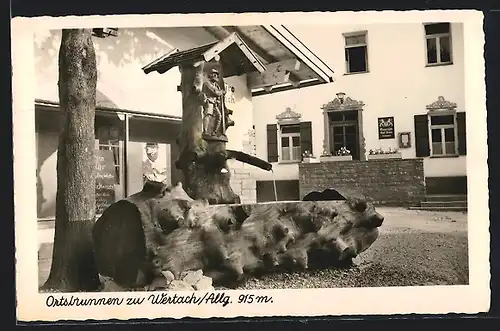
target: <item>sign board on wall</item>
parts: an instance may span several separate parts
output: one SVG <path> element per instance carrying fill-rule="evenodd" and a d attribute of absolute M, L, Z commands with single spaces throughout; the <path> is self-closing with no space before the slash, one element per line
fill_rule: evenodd
<path fill-rule="evenodd" d="M 115 192 L 116 176 L 113 152 L 110 150 L 95 150 L 96 176 L 96 214 L 98 215 L 102 214 L 105 209 L 115 202 Z"/>
<path fill-rule="evenodd" d="M 379 139 L 394 139 L 395 137 L 395 132 L 394 117 L 381 117 L 383 118 L 378 118 L 378 129 Z"/>
<path fill-rule="evenodd" d="M 409 132 L 402 132 L 398 134 L 399 138 L 399 147 L 402 148 L 407 148 L 411 147 L 411 133 Z"/>

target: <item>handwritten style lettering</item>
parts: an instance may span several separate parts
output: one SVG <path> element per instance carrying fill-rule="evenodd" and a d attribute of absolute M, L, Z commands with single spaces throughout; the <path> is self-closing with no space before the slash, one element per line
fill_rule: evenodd
<path fill-rule="evenodd" d="M 153 294 L 148 297 L 148 301 L 152 304 L 160 305 L 175 304 L 195 304 L 199 305 L 204 304 L 220 304 L 224 307 L 231 303 L 230 297 L 223 292 L 215 294 L 216 293 L 206 293 L 202 296 L 198 296 L 193 293 L 190 295 L 185 296 L 176 294 L 172 296 L 167 293 Z"/>
<path fill-rule="evenodd" d="M 84 299 L 73 296 L 68 298 L 63 296 L 59 298 L 55 298 L 55 297 L 51 295 L 46 298 L 46 307 L 58 307 L 81 306 L 96 306 L 117 305 L 121 305 L 125 299 L 122 298 L 111 297 L 105 298 L 88 298 Z"/>
<path fill-rule="evenodd" d="M 220 292 L 199 294 L 194 293 L 186 294 L 163 292 L 151 294 L 147 297 L 136 297 L 122 298 L 114 297 L 92 298 L 81 298 L 74 295 L 57 297 L 53 295 L 49 295 L 45 302 L 46 306 L 52 308 L 58 307 L 101 306 L 140 305 L 144 304 L 161 305 L 171 305 L 188 304 L 192 305 L 213 304 L 219 305 L 225 307 L 233 303 L 230 296 L 224 292 Z M 263 295 L 258 296 L 251 294 L 239 295 L 236 304 L 265 304 L 273 303 L 272 297 Z"/>

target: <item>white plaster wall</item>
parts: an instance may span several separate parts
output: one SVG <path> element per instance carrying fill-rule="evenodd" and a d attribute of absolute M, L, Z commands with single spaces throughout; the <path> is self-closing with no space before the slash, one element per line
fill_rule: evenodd
<path fill-rule="evenodd" d="M 334 83 L 295 90 L 253 98 L 256 134 L 257 156 L 266 159 L 267 155 L 266 124 L 276 123 L 275 116 L 289 107 L 302 114 L 302 121 L 312 121 L 313 143 L 313 154 L 319 157 L 323 148 L 324 130 L 321 106 L 335 98 L 337 92 L 344 92 L 347 96 L 365 103 L 363 115 L 363 128 L 367 152 L 371 149 L 397 147 L 397 132 L 412 131 L 412 147 L 401 151 L 404 158 L 415 158 L 413 115 L 426 113 L 425 106 L 437 100 L 438 96 L 444 96 L 448 101 L 457 102 L 457 111 L 466 111 L 464 95 L 463 27 L 461 23 L 451 23 L 454 65 L 434 67 L 425 67 L 426 54 L 423 24 L 414 23 L 403 24 L 333 25 L 296 25 L 287 27 L 320 58 L 335 71 Z M 343 33 L 367 30 L 369 73 L 345 75 L 344 39 Z M 424 164 L 425 176 L 440 176 L 465 175 L 465 156 L 448 159 L 425 159 Z M 396 138 L 391 140 L 378 140 L 377 117 L 395 116 Z M 298 179 L 298 165 L 275 165 L 275 178 Z M 258 178 L 263 180 L 271 178 L 270 174 L 263 174 Z M 318 31 L 329 38 L 318 37 Z"/>
<path fill-rule="evenodd" d="M 96 52 L 98 75 L 97 89 L 120 108 L 159 114 L 181 116 L 181 94 L 176 90 L 180 82 L 180 71 L 175 67 L 163 74 L 152 72 L 146 75 L 141 68 L 175 48 L 182 50 L 208 43 L 214 41 L 214 37 L 200 28 L 119 28 L 117 37 L 93 38 L 94 47 Z M 34 39 L 36 75 L 36 98 L 58 102 L 58 55 L 61 38 L 60 30 L 38 31 Z"/>

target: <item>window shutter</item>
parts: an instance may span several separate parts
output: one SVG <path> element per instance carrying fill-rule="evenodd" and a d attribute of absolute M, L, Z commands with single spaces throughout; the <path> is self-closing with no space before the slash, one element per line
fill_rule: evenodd
<path fill-rule="evenodd" d="M 309 151 L 311 154 L 312 152 L 312 127 L 311 122 L 301 122 L 300 125 L 300 137 L 301 151 L 302 155 L 305 151 Z"/>
<path fill-rule="evenodd" d="M 457 127 L 458 145 L 458 149 L 459 155 L 466 155 L 466 113 L 464 112 L 457 112 Z"/>
<path fill-rule="evenodd" d="M 267 146 L 268 158 L 268 162 L 277 162 L 278 160 L 278 154 L 277 133 L 277 125 L 275 124 L 270 124 L 268 125 L 267 126 Z"/>
<path fill-rule="evenodd" d="M 428 120 L 428 115 L 414 115 L 415 137 L 415 148 L 417 157 L 426 157 L 430 155 L 429 141 Z"/>

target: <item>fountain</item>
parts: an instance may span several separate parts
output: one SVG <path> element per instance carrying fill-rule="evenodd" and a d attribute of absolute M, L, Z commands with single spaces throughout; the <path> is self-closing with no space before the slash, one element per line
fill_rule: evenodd
<path fill-rule="evenodd" d="M 212 277 L 213 281 L 230 286 L 237 286 L 248 277 L 268 272 L 302 270 L 321 265 L 318 261 L 328 261 L 327 266 L 349 261 L 372 245 L 378 236 L 378 228 L 384 219 L 365 199 L 353 197 L 334 201 L 279 201 L 273 175 L 274 202 L 243 204 L 230 185 L 229 158 L 272 172 L 272 164 L 241 151 L 226 149 L 226 130 L 235 123 L 229 118 L 233 111 L 225 105 L 223 76 L 229 62 L 221 59 L 226 48 L 213 52 L 215 45 L 200 48 L 198 58 L 192 54 L 185 60 L 186 54 L 179 54 L 158 64 L 163 72 L 176 65 L 180 68 L 183 114 L 181 131 L 178 142 L 181 151 L 175 166 L 183 172 L 184 182 L 171 187 L 156 183 L 146 183 L 142 191 L 115 203 L 105 210 L 94 226 L 93 233 L 97 263 L 100 275 L 112 278 L 122 288 L 157 289 L 166 288 L 165 282 L 157 282 L 158 278 L 170 281 L 184 278 L 187 271 L 200 270 Z M 248 60 L 239 67 L 240 74 L 247 70 L 256 70 L 256 63 Z M 225 75 L 235 74 L 233 70 Z"/>

